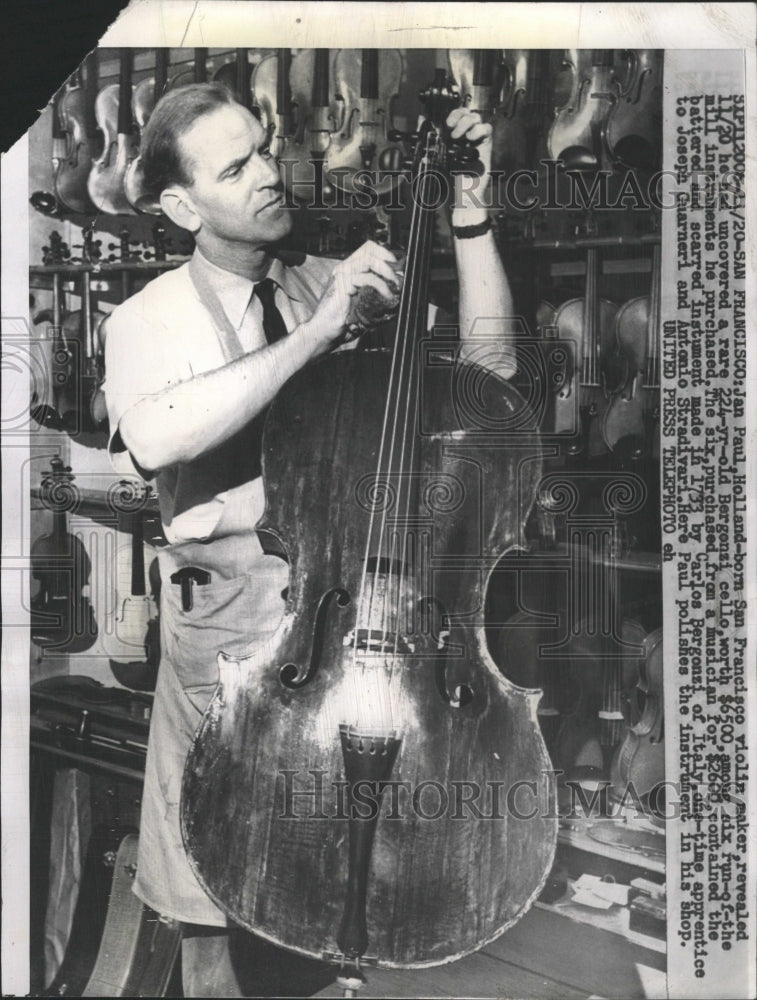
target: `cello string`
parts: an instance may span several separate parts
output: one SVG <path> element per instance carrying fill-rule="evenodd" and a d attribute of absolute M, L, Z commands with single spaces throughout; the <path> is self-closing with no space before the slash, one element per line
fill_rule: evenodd
<path fill-rule="evenodd" d="M 389 412 L 394 414 L 388 457 L 384 473 L 390 477 L 396 472 L 397 490 L 396 508 L 401 511 L 403 494 L 409 507 L 404 458 L 408 424 L 407 416 L 413 381 L 416 336 L 424 282 L 419 277 L 424 272 L 431 218 L 424 197 L 415 201 L 411 235 L 412 253 L 407 253 L 410 265 L 403 288 L 408 290 L 402 301 L 394 361 L 398 350 L 403 349 L 399 366 L 394 366 L 387 403 L 385 426 L 389 423 Z M 381 628 L 383 640 L 387 638 L 389 615 L 394 614 L 394 653 L 396 657 L 400 635 L 401 607 L 405 592 L 406 560 L 409 556 L 407 526 L 404 531 L 393 531 L 382 613 Z M 372 624 L 374 602 L 378 593 L 381 574 L 380 558 L 387 529 L 387 510 L 385 509 L 379 522 L 376 566 L 369 603 L 368 623 Z M 401 457 L 398 464 L 395 457 L 398 445 L 397 429 L 400 424 L 401 403 L 404 399 L 406 406 L 402 422 Z M 393 658 L 391 662 L 388 696 L 390 700 L 389 715 L 393 722 L 392 696 Z M 430 130 L 426 137 L 426 147 L 423 158 L 428 169 L 430 142 L 434 135 Z M 386 446 L 386 436 L 382 435 L 381 459 L 383 459 Z M 379 461 L 376 484 L 380 482 L 382 465 Z M 381 696 L 387 696 L 385 686 L 379 686 Z M 399 565 L 399 575 L 391 571 L 395 565 Z M 360 607 L 364 607 L 364 597 L 361 593 Z M 423 183 L 423 172 L 419 171 Z M 399 339 L 404 332 L 404 340 Z"/>
<path fill-rule="evenodd" d="M 397 474 L 397 510 L 400 515 L 400 525 L 404 524 L 399 552 L 403 558 L 408 551 L 410 502 L 415 484 L 411 475 L 412 461 L 408 464 L 405 459 L 409 433 L 412 429 L 409 418 L 411 404 L 418 394 L 416 374 L 417 349 L 416 344 L 424 287 L 423 275 L 426 270 L 426 262 L 432 218 L 430 210 L 425 208 L 420 211 L 418 237 L 413 260 L 414 270 L 411 280 L 411 293 L 414 303 L 410 312 L 414 322 L 407 322 L 400 384 L 394 412 L 395 417 L 392 437 L 391 466 Z M 399 564 L 399 574 L 395 620 L 393 655 L 397 656 L 400 636 L 399 623 L 401 619 L 400 604 L 405 593 L 405 584 L 407 575 L 405 560 L 401 558 Z M 430 174 L 432 143 L 436 136 L 435 131 L 430 129 L 425 152 L 426 170 L 419 174 L 421 190 L 417 205 L 422 206 L 429 204 L 426 190 Z M 395 464 L 394 453 L 399 446 L 399 459 Z M 404 403 L 404 410 L 401 421 L 400 414 Z M 398 425 L 402 433 L 398 437 Z"/>
<path fill-rule="evenodd" d="M 370 650 L 373 603 L 377 590 L 381 564 L 380 560 L 387 519 L 387 508 L 385 503 L 379 521 L 378 543 L 375 550 L 376 567 L 366 617 L 365 611 L 368 570 L 376 528 L 376 502 L 381 495 L 382 469 L 388 491 L 391 485 L 390 481 L 396 430 L 397 402 L 394 406 L 395 422 L 392 431 L 392 442 L 387 461 L 387 442 L 393 396 L 398 396 L 402 385 L 407 349 L 407 318 L 411 311 L 410 304 L 416 280 L 417 255 L 413 249 L 418 240 L 419 227 L 422 216 L 419 205 L 416 201 L 413 206 L 407 259 L 410 264 L 402 289 L 389 380 L 389 388 L 385 404 L 370 514 L 357 608 L 353 645 L 353 667 L 357 667 L 358 636 L 361 622 L 365 622 L 367 634 L 367 645 Z M 353 669 L 353 677 L 357 685 L 357 672 Z M 390 696 L 389 712 L 392 717 Z M 401 358 L 397 358 L 402 347 Z M 357 701 L 360 695 L 355 691 Z"/>
<path fill-rule="evenodd" d="M 419 239 L 419 229 L 422 218 L 419 202 L 413 204 L 408 257 L 409 267 L 402 290 L 395 342 L 377 464 L 376 477 L 374 481 L 374 496 L 380 496 L 382 477 L 386 479 L 387 489 L 391 486 L 390 482 L 397 425 L 398 402 L 404 377 L 407 349 L 407 319 L 416 282 L 415 271 L 417 264 L 416 245 Z M 374 503 L 371 512 L 359 601 L 362 608 L 376 520 L 376 511 Z M 387 520 L 385 507 L 379 520 L 379 538 L 376 550 L 376 575 L 380 568 L 379 562 Z M 387 433 L 392 410 L 395 418 L 390 438 Z M 391 442 L 387 460 L 386 453 L 388 438 Z M 397 358 L 402 347 L 401 358 Z"/>
<path fill-rule="evenodd" d="M 414 349 L 410 357 L 410 371 L 402 432 L 402 448 L 399 463 L 400 470 L 412 470 L 415 458 L 416 435 L 413 431 L 417 425 L 420 399 L 418 365 L 418 350 Z M 405 496 L 404 522 L 405 526 L 403 551 L 407 551 L 412 544 L 413 538 L 410 528 L 410 513 L 413 490 L 420 487 L 420 483 L 415 481 L 408 475 Z M 424 225 L 421 237 L 423 245 L 419 250 L 419 259 L 425 261 L 431 249 L 433 218 L 430 211 L 425 213 L 423 220 Z M 400 593 L 405 591 L 405 577 L 414 577 L 416 573 L 410 573 L 409 561 L 405 560 L 400 565 Z M 399 632 L 395 631 L 394 656 L 398 654 Z M 405 451 L 409 440 L 410 449 L 409 459 L 405 460 Z M 437 166 L 439 162 L 438 150 L 432 166 Z M 422 200 L 425 205 L 428 192 L 424 190 Z M 427 186 L 429 173 L 423 179 Z M 398 606 L 397 617 L 399 621 L 400 611 Z"/>

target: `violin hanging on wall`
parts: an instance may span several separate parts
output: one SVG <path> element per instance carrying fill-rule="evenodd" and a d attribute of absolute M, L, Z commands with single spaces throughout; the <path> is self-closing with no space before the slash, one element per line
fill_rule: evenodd
<path fill-rule="evenodd" d="M 460 91 L 462 106 L 479 113 L 484 121 L 490 121 L 498 104 L 503 84 L 504 70 L 501 51 L 492 49 L 476 50 L 468 50 L 450 49 L 448 55 L 450 68 Z"/>
<path fill-rule="evenodd" d="M 598 250 L 590 245 L 586 251 L 586 276 L 584 297 L 568 300 L 557 309 L 554 319 L 558 340 L 563 341 L 573 360 L 566 365 L 565 376 L 561 381 L 555 399 L 554 433 L 571 434 L 572 438 L 566 446 L 566 453 L 573 457 L 581 455 L 595 456 L 606 452 L 607 448 L 601 434 L 601 421 L 610 393 L 619 391 L 621 383 L 614 381 L 610 385 L 603 370 L 603 359 L 614 350 L 614 322 L 618 307 L 598 294 Z"/>
<path fill-rule="evenodd" d="M 572 623 L 567 641 L 558 648 L 565 663 L 568 691 L 564 695 L 570 705 L 564 712 L 554 747 L 554 764 L 567 772 L 566 780 L 601 779 L 608 785 L 611 779 L 612 761 L 630 717 L 629 694 L 637 680 L 646 632 L 635 618 L 624 616 L 618 560 L 619 528 L 615 518 L 611 524 L 581 531 L 581 540 L 586 555 L 583 563 L 584 582 L 578 620 Z"/>
<path fill-rule="evenodd" d="M 644 49 L 640 50 L 626 50 L 622 54 L 628 65 L 626 80 L 617 82 L 618 92 L 615 102 L 609 113 L 606 128 L 606 140 L 610 154 L 617 163 L 628 168 L 652 171 L 661 167 L 662 131 L 662 100 L 663 50 Z"/>
<path fill-rule="evenodd" d="M 256 67 L 252 77 L 254 104 L 253 108 L 270 137 L 271 149 L 278 162 L 285 186 L 294 197 L 307 201 L 309 207 L 324 208 L 332 199 L 334 191 L 324 178 L 332 132 L 336 129 L 335 115 L 329 100 L 329 49 L 303 50 L 292 60 L 291 49 L 279 49 L 277 53 L 265 57 Z"/>
<path fill-rule="evenodd" d="M 88 191 L 96 210 L 111 214 L 135 214 L 124 192 L 124 179 L 130 163 L 138 154 L 138 139 L 134 131 L 132 112 L 132 71 L 133 49 L 119 49 L 119 82 L 105 87 L 98 93 L 95 108 L 98 125 L 104 137 L 104 149 L 101 157 L 94 162 L 88 178 Z"/>
<path fill-rule="evenodd" d="M 403 77 L 403 58 L 397 49 L 341 49 L 334 59 L 334 78 L 339 100 L 343 102 L 344 109 L 339 129 L 332 137 L 329 150 L 327 175 L 330 183 L 352 195 L 369 189 L 381 196 L 389 193 L 402 179 L 392 168 L 396 146 L 389 138 L 392 121 L 392 105 L 400 89 Z"/>
<path fill-rule="evenodd" d="M 33 208 L 46 216 L 55 217 L 60 217 L 67 213 L 67 207 L 59 198 L 56 187 L 56 179 L 60 165 L 66 157 L 67 141 L 61 118 L 60 107 L 64 94 L 58 93 L 49 106 L 52 133 L 51 160 L 52 175 L 50 188 L 44 188 L 33 191 L 29 200 Z"/>
<path fill-rule="evenodd" d="M 612 399 L 603 416 L 602 434 L 610 450 L 620 452 L 625 459 L 634 461 L 659 457 L 659 440 L 660 382 L 659 378 L 660 328 L 660 244 L 654 246 L 652 261 L 652 283 L 650 295 L 635 298 L 623 304 L 618 311 L 615 324 L 615 332 L 618 348 L 626 359 L 629 376 L 623 389 Z"/>
<path fill-rule="evenodd" d="M 39 585 L 30 605 L 31 640 L 39 646 L 56 653 L 80 653 L 92 647 L 99 634 L 90 600 L 82 591 L 89 583 L 91 564 L 86 550 L 81 540 L 67 530 L 67 514 L 75 510 L 78 503 L 78 492 L 73 485 L 73 475 L 58 456 L 51 459 L 51 468 L 42 481 L 41 495 L 44 506 L 52 511 L 53 531 L 36 539 L 31 548 L 32 577 Z"/>
<path fill-rule="evenodd" d="M 138 127 L 141 141 L 141 135 L 155 106 L 166 91 L 168 78 L 168 49 L 158 47 L 155 51 L 155 72 L 153 77 L 141 81 L 134 89 L 132 97 L 132 108 L 134 119 Z M 151 214 L 161 214 L 160 203 L 152 194 L 145 189 L 141 153 L 129 163 L 124 178 L 124 192 L 130 204 L 136 211 Z"/>
<path fill-rule="evenodd" d="M 144 553 L 144 506 L 148 497 L 148 489 L 124 479 L 117 487 L 113 505 L 123 512 L 123 526 L 130 536 L 127 559 L 117 558 L 119 569 L 117 584 L 117 606 L 115 616 L 115 637 L 124 650 L 109 657 L 110 668 L 120 684 L 139 690 L 154 690 L 160 654 L 158 610 L 155 596 L 148 585 Z"/>
<path fill-rule="evenodd" d="M 602 168 L 606 152 L 605 132 L 608 116 L 615 102 L 617 91 L 613 75 L 614 50 L 568 50 L 564 63 L 572 70 L 572 89 L 567 104 L 557 112 L 548 136 L 550 158 L 563 161 L 566 170 L 594 172 Z"/>
<path fill-rule="evenodd" d="M 207 79 L 208 48 L 194 48 L 193 53 L 193 61 L 191 66 L 187 65 L 172 68 L 168 89 L 173 89 L 193 83 L 205 83 Z"/>
<path fill-rule="evenodd" d="M 232 92 L 237 102 L 250 111 L 253 105 L 251 82 L 253 68 L 250 62 L 248 48 L 237 48 L 235 52 L 233 61 L 226 62 L 216 70 L 213 76 L 213 81 L 222 84 Z"/>
<path fill-rule="evenodd" d="M 53 275 L 53 324 L 54 334 L 52 375 L 54 407 L 59 417 L 59 427 L 72 435 L 94 432 L 101 429 L 107 418 L 101 386 L 103 375 L 102 340 L 100 331 L 106 315 L 92 306 L 91 273 L 87 268 L 81 272 L 81 308 L 63 314 L 60 303 L 60 286 L 59 275 Z"/>
<path fill-rule="evenodd" d="M 290 72 L 292 98 L 297 110 L 297 127 L 290 149 L 298 160 L 291 191 L 296 195 L 297 181 L 297 166 L 300 170 L 307 162 L 308 168 L 306 175 L 299 178 L 303 181 L 315 183 L 315 197 L 330 203 L 335 191 L 326 181 L 326 171 L 329 164 L 329 154 L 332 138 L 337 129 L 337 113 L 335 103 L 331 98 L 329 66 L 331 52 L 327 49 L 302 50 L 293 59 Z"/>
<path fill-rule="evenodd" d="M 59 200 L 72 212 L 90 214 L 95 208 L 88 190 L 88 178 L 94 162 L 102 152 L 102 140 L 95 114 L 95 105 L 97 94 L 97 63 L 95 53 L 90 53 L 83 62 L 84 81 L 82 85 L 82 73 L 77 71 L 72 77 L 60 102 L 60 118 L 66 141 L 65 156 L 60 160 L 55 175 L 55 187 Z"/>
<path fill-rule="evenodd" d="M 611 776 L 612 786 L 621 793 L 632 782 L 636 793 L 641 797 L 647 795 L 665 782 L 664 703 L 664 662 L 662 629 L 656 629 L 645 637 L 643 643 L 643 655 L 639 663 L 638 679 L 631 698 L 631 721 L 613 759 Z"/>

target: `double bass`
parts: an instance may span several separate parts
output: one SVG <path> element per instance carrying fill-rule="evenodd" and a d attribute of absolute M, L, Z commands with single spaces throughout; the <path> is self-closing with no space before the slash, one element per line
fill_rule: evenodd
<path fill-rule="evenodd" d="M 257 530 L 266 550 L 285 554 L 291 568 L 286 612 L 273 638 L 248 658 L 219 657 L 220 679 L 186 760 L 181 808 L 184 843 L 192 868 L 208 893 L 237 923 L 282 946 L 321 959 L 325 952 L 350 966 L 372 956 L 380 965 L 407 968 L 438 964 L 474 951 L 516 921 L 536 897 L 552 863 L 556 834 L 548 756 L 536 720 L 537 691 L 515 686 L 502 675 L 488 653 L 483 618 L 488 571 L 502 552 L 520 545 L 541 472 L 541 454 L 532 416 L 510 384 L 469 362 L 419 363 L 426 327 L 433 216 L 428 208 L 431 177 L 447 161 L 444 120 L 457 101 L 442 70 L 424 95 L 428 111 L 413 154 L 415 181 L 424 197 L 416 199 L 392 348 L 339 351 L 296 374 L 271 405 L 263 440 L 263 471 L 269 507 Z M 535 783 L 516 805 L 534 817 L 527 822 L 515 821 L 504 797 L 521 780 Z M 481 790 L 479 815 L 454 799 Z M 509 428 L 508 444 L 492 443 L 492 427 Z M 324 795 L 303 799 L 315 774 Z M 460 402 L 479 402 L 485 411 L 471 410 Z"/>

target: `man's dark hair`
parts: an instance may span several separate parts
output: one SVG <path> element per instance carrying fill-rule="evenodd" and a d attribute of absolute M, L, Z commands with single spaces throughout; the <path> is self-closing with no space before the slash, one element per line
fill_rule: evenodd
<path fill-rule="evenodd" d="M 190 185 L 192 181 L 189 167 L 182 159 L 179 143 L 181 136 L 187 132 L 200 117 L 211 113 L 221 107 L 235 104 L 235 98 L 227 88 L 220 84 L 190 84 L 168 92 L 157 104 L 142 135 L 141 144 L 141 158 L 145 187 L 150 194 L 157 199 L 163 191 L 172 184 Z"/>

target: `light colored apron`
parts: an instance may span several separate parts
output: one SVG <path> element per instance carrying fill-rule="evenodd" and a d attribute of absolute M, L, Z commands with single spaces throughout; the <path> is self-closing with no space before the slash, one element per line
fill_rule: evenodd
<path fill-rule="evenodd" d="M 280 559 L 263 553 L 253 527 L 264 508 L 262 481 L 259 477 L 225 491 L 219 517 L 209 536 L 202 541 L 187 541 L 161 549 L 158 556 L 161 570 L 161 659 L 151 723 L 142 808 L 139 860 L 134 892 L 148 905 L 171 918 L 194 923 L 227 926 L 227 918 L 207 897 L 191 870 L 184 851 L 179 824 L 180 793 L 184 766 L 191 741 L 218 681 L 217 657 L 219 650 L 235 656 L 245 656 L 275 631 L 285 607 L 282 593 L 288 582 L 288 566 Z M 244 353 L 237 335 L 204 275 L 189 267 L 202 301 L 212 316 L 227 363 Z M 182 609 L 180 587 L 170 583 L 171 574 L 188 565 L 210 571 L 211 583 L 193 586 L 191 611 Z M 213 461 L 203 457 L 198 464 L 196 480 L 205 479 L 212 491 Z"/>

